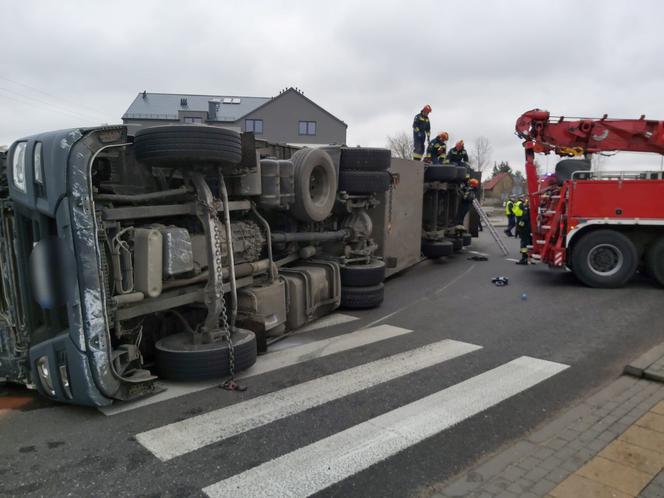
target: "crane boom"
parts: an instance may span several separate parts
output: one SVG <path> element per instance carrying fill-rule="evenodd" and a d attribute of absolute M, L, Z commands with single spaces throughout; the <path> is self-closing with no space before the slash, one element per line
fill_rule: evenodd
<path fill-rule="evenodd" d="M 664 121 L 646 120 L 644 115 L 637 119 L 610 119 L 605 115 L 601 118 L 586 118 L 567 120 L 563 117 L 552 117 L 548 111 L 535 109 L 525 113 L 518 118 L 516 125 L 516 132 L 519 137 L 525 140 L 524 147 L 533 148 L 534 152 L 548 153 L 553 152 L 562 156 L 589 154 L 606 151 L 623 151 L 664 153 Z"/>

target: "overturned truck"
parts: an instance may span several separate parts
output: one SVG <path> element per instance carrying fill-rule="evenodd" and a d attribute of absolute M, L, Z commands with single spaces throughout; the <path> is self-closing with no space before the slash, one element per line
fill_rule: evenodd
<path fill-rule="evenodd" d="M 180 380 L 218 379 L 250 367 L 272 338 L 291 332 L 339 307 L 362 310 L 382 304 L 385 278 L 422 260 L 449 255 L 469 244 L 478 222 L 471 211 L 463 228 L 455 224 L 459 187 L 473 173 L 468 166 L 433 165 L 391 158 L 388 150 L 334 146 L 299 149 L 255 140 L 253 134 L 202 125 L 171 125 L 140 129 L 133 137 L 123 125 L 49 132 L 18 140 L 4 153 L 0 187 L 0 264 L 2 268 L 0 311 L 0 380 L 25 384 L 58 401 L 99 407 L 153 393 L 157 378 Z"/>

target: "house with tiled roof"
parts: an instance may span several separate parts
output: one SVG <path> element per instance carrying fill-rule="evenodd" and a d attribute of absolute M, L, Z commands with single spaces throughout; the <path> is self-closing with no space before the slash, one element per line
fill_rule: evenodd
<path fill-rule="evenodd" d="M 187 124 L 203 124 L 234 129 L 244 132 L 252 132 L 259 138 L 271 142 L 298 145 L 346 144 L 347 124 L 324 108 L 305 96 L 301 90 L 291 87 L 281 91 L 276 97 L 254 97 L 227 95 L 204 95 L 140 92 L 136 97 L 122 117 L 123 122 L 133 128 L 182 123 Z"/>

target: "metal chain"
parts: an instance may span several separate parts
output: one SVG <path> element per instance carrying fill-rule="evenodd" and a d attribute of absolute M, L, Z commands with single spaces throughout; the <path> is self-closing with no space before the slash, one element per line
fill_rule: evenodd
<path fill-rule="evenodd" d="M 210 217 L 214 219 L 213 226 L 213 234 L 215 245 L 215 258 L 217 274 L 215 293 L 216 297 L 220 300 L 221 308 L 220 316 L 222 331 L 225 339 L 228 344 L 229 373 L 230 379 L 223 386 L 234 384 L 235 370 L 235 347 L 232 341 L 230 326 L 228 321 L 226 305 L 223 290 L 222 251 L 221 235 L 219 225 L 222 223 L 218 215 L 218 208 L 221 202 L 219 199 L 215 199 L 212 205 L 210 205 L 201 199 L 196 192 L 195 196 L 197 201 L 203 208 L 207 210 Z"/>
<path fill-rule="evenodd" d="M 392 228 L 392 217 L 393 197 L 393 192 L 394 186 L 392 181 L 391 180 L 388 195 L 388 233 L 390 233 Z"/>

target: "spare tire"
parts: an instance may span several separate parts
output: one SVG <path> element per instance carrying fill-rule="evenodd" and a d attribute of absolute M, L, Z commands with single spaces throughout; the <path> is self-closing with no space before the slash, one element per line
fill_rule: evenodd
<path fill-rule="evenodd" d="M 452 242 L 446 240 L 442 241 L 436 241 L 422 240 L 421 248 L 422 254 L 426 257 L 430 259 L 434 259 L 446 256 L 449 256 L 453 254 L 453 246 Z"/>
<path fill-rule="evenodd" d="M 236 131 L 212 126 L 198 125 L 167 125 L 140 129 L 136 133 L 134 141 L 134 152 L 137 160 L 149 165 L 165 166 L 202 165 L 235 165 L 241 161 L 242 155 L 240 134 Z"/>
<path fill-rule="evenodd" d="M 360 286 L 373 286 L 382 283 L 385 278 L 385 264 L 382 260 L 375 259 L 368 263 L 360 264 L 356 264 L 340 265 L 341 286 L 355 287 Z"/>
<path fill-rule="evenodd" d="M 389 169 L 391 161 L 391 154 L 390 150 L 381 148 L 341 148 L 340 170 L 384 171 Z"/>
<path fill-rule="evenodd" d="M 373 286 L 355 287 L 346 287 L 342 286 L 341 291 L 341 300 L 340 307 L 348 309 L 366 309 L 378 307 L 384 301 L 384 284 L 381 283 Z"/>
<path fill-rule="evenodd" d="M 191 334 L 187 332 L 180 332 L 163 338 L 156 342 L 156 360 L 159 376 L 165 379 L 181 381 L 189 381 L 221 378 L 229 374 L 228 344 L 224 341 L 206 344 L 193 344 Z M 253 332 L 243 329 L 236 329 L 232 337 L 234 348 L 235 370 L 237 372 L 247 369 L 255 363 L 257 354 L 256 336 Z"/>
<path fill-rule="evenodd" d="M 305 222 L 317 222 L 325 220 L 330 215 L 336 199 L 337 183 L 336 171 L 330 156 L 322 150 L 305 148 L 298 151 L 291 157 L 294 168 L 295 199 L 292 208 L 292 214 L 299 220 Z"/>
<path fill-rule="evenodd" d="M 370 171 L 348 170 L 342 170 L 339 174 L 339 190 L 344 191 L 350 194 L 365 194 L 385 192 L 390 189 L 391 179 L 391 175 L 386 171 Z"/>
<path fill-rule="evenodd" d="M 431 165 L 425 168 L 424 177 L 425 181 L 455 181 L 457 178 L 457 174 L 456 167 L 448 165 L 442 164 L 444 165 Z"/>
<path fill-rule="evenodd" d="M 587 171 L 591 169 L 591 161 L 584 159 L 563 159 L 556 164 L 555 171 L 556 178 L 559 185 L 562 185 L 563 182 L 571 179 L 574 172 L 577 171 Z M 575 178 L 582 179 L 582 176 L 577 175 Z"/>

